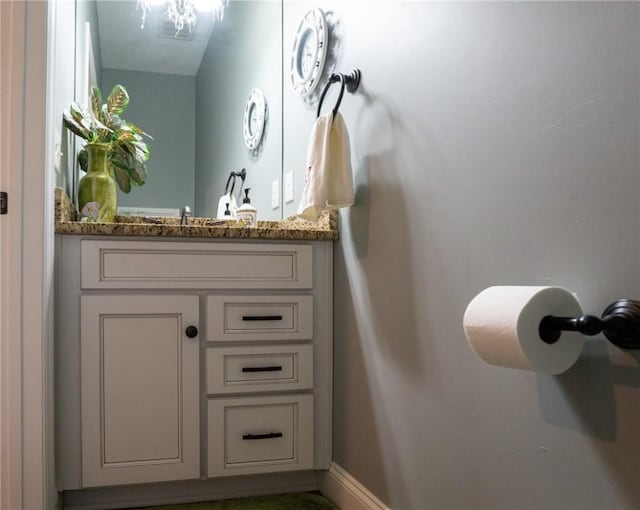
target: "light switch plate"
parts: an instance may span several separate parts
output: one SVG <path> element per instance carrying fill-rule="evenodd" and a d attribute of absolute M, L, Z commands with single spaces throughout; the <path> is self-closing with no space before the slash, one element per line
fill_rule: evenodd
<path fill-rule="evenodd" d="M 284 198 L 286 204 L 290 203 L 294 201 L 293 182 L 293 171 L 290 171 L 285 174 L 284 191 Z"/>
<path fill-rule="evenodd" d="M 277 179 L 272 182 L 272 209 L 276 209 L 279 208 L 279 179 Z"/>

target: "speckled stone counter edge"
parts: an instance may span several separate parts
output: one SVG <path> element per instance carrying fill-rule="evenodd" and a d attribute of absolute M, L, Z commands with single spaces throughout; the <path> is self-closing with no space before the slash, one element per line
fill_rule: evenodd
<path fill-rule="evenodd" d="M 151 220 L 136 216 L 117 216 L 115 223 L 78 222 L 75 208 L 62 188 L 55 189 L 55 232 L 61 234 L 176 237 L 223 238 L 287 240 L 338 240 L 338 211 L 324 211 L 316 222 L 312 222 L 293 217 L 278 221 L 259 221 L 257 229 L 244 227 L 241 222 L 231 221 L 222 222 L 211 218 L 189 218 L 189 226 L 180 226 L 178 218 L 155 218 Z"/>

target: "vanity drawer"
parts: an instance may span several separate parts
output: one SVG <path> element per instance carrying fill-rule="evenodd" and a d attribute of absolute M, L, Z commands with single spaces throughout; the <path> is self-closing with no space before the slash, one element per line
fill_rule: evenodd
<path fill-rule="evenodd" d="M 313 333 L 313 296 L 292 295 L 290 296 L 208 296 L 206 308 L 206 340 L 212 342 L 218 341 L 293 340 L 305 340 L 312 339 Z"/>
<path fill-rule="evenodd" d="M 291 346 L 222 348 L 210 348 L 206 350 L 207 394 L 245 393 L 252 392 L 304 390 L 313 388 L 313 345 L 292 345 Z"/>
<path fill-rule="evenodd" d="M 255 473 L 308 469 L 313 468 L 313 395 L 297 395 L 288 397 L 273 397 L 218 399 L 208 400 L 208 477 Z"/>
<path fill-rule="evenodd" d="M 308 289 L 312 287 L 312 249 L 310 245 L 255 243 L 229 243 L 223 242 L 207 243 L 82 240 L 81 245 L 81 280 L 83 289 L 126 288 L 183 288 L 196 289 L 200 288 L 241 289 Z"/>

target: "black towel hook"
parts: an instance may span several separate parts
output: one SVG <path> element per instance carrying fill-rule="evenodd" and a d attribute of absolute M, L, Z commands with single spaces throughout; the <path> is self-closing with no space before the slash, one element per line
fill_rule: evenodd
<path fill-rule="evenodd" d="M 231 171 L 227 180 L 225 188 L 225 194 L 229 193 L 232 196 L 235 186 L 236 177 L 241 177 L 241 193 L 246 177 L 246 170 L 244 167 L 242 170 L 237 172 Z M 229 192 L 229 185 L 231 182 L 231 189 Z"/>
<path fill-rule="evenodd" d="M 225 194 L 229 193 L 230 195 L 231 193 L 232 196 L 235 185 L 235 172 L 231 171 L 225 186 Z M 232 183 L 231 189 L 229 192 L 229 184 Z"/>
<path fill-rule="evenodd" d="M 342 100 L 345 88 L 351 93 L 355 92 L 358 89 L 361 77 L 361 71 L 355 67 L 350 74 L 337 73 L 333 73 L 330 77 L 321 94 L 317 110 L 317 117 L 319 117 L 324 99 L 328 90 L 332 84 L 340 81 L 341 85 L 341 89 L 336 103 L 333 109 L 333 116 L 337 113 Z"/>

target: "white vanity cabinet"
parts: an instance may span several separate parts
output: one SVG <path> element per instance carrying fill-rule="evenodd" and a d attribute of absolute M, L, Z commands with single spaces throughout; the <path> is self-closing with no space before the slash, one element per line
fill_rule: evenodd
<path fill-rule="evenodd" d="M 55 338 L 57 453 L 60 484 L 63 490 L 185 480 L 208 480 L 233 475 L 247 475 L 328 469 L 331 458 L 332 323 L 332 243 L 328 241 L 299 241 L 119 238 L 59 234 L 56 243 L 56 334 Z"/>

